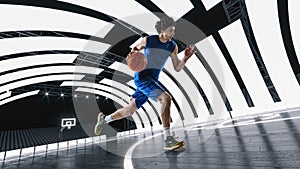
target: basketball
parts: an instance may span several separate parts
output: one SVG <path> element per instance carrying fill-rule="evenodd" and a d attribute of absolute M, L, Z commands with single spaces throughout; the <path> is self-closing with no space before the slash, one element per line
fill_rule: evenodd
<path fill-rule="evenodd" d="M 139 72 L 145 69 L 147 64 L 147 60 L 145 56 L 142 53 L 138 52 L 134 52 L 129 55 L 128 55 L 126 59 L 128 67 L 133 71 L 138 72 Z"/>

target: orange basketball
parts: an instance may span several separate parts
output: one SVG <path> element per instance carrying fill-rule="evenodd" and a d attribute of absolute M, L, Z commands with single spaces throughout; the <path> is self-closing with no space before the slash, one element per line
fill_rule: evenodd
<path fill-rule="evenodd" d="M 142 53 L 138 52 L 134 52 L 129 55 L 128 55 L 126 59 L 128 67 L 133 71 L 138 72 L 139 72 L 145 69 L 147 64 L 147 60 L 145 56 Z"/>

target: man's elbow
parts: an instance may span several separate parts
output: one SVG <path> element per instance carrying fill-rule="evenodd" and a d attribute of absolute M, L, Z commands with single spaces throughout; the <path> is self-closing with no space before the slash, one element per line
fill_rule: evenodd
<path fill-rule="evenodd" d="M 175 71 L 178 72 L 179 72 L 183 69 L 181 68 L 175 67 Z"/>

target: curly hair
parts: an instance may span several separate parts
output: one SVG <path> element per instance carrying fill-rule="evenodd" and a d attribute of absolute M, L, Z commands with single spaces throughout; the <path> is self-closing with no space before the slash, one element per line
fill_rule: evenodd
<path fill-rule="evenodd" d="M 155 27 L 158 33 L 161 33 L 161 30 L 164 30 L 171 26 L 175 26 L 176 25 L 174 19 L 171 17 L 162 17 L 158 22 L 157 20 Z"/>

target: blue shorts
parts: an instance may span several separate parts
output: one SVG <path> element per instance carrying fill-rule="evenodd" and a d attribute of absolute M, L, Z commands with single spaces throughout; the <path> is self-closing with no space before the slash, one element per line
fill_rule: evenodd
<path fill-rule="evenodd" d="M 155 101 L 157 101 L 157 99 L 162 93 L 166 92 L 165 89 L 158 84 L 158 78 L 154 77 L 150 75 L 149 74 L 144 76 L 139 74 L 135 74 L 134 78 L 134 82 L 136 86 L 136 90 L 132 97 L 135 98 L 135 103 L 137 108 L 139 108 L 150 98 Z"/>

